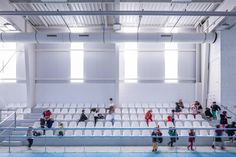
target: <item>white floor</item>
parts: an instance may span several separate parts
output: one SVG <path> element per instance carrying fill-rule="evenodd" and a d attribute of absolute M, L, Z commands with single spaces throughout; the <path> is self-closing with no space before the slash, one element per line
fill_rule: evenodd
<path fill-rule="evenodd" d="M 149 147 L 127 147 L 129 146 L 123 147 L 78 147 L 40 147 L 38 146 L 32 147 L 32 150 L 28 150 L 27 147 L 23 147 L 22 146 L 18 147 L 11 147 L 9 150 L 9 147 L 0 147 L 0 153 L 7 152 L 17 152 L 59 152 L 84 152 L 82 153 L 91 152 L 151 152 L 151 146 Z M 210 147 L 203 147 L 197 146 L 199 147 L 195 147 L 195 152 L 236 152 L 236 147 L 226 147 L 226 149 L 222 151 L 218 146 L 215 150 Z M 160 152 L 190 152 L 192 151 L 188 151 L 186 147 L 166 147 L 162 146 L 158 148 L 159 153 Z"/>

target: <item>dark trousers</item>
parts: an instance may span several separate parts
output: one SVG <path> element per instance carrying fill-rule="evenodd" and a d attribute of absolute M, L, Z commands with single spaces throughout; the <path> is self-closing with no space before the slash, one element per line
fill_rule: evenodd
<path fill-rule="evenodd" d="M 98 117 L 94 117 L 94 125 L 95 127 L 98 119 Z"/>
<path fill-rule="evenodd" d="M 33 143 L 33 139 L 27 139 L 28 141 L 28 146 L 30 149 Z"/>

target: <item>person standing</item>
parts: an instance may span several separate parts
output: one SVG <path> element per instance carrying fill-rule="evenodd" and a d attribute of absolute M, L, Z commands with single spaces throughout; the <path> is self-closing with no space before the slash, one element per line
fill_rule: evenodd
<path fill-rule="evenodd" d="M 153 121 L 152 118 L 152 110 L 148 110 L 145 115 L 145 118 L 147 126 L 149 126 L 149 121 Z"/>
<path fill-rule="evenodd" d="M 175 143 L 178 135 L 175 128 L 174 127 L 170 127 L 170 128 L 168 132 L 168 133 L 170 137 L 170 142 L 169 140 L 168 145 L 171 145 L 169 146 L 173 147 L 173 143 Z"/>
<path fill-rule="evenodd" d="M 152 152 L 156 152 L 158 148 L 158 143 L 162 143 L 163 139 L 162 137 L 162 133 L 159 128 L 159 124 L 157 127 L 155 127 L 151 135 L 152 135 L 152 148 L 153 146 Z"/>
<path fill-rule="evenodd" d="M 196 104 L 196 102 L 194 102 L 191 107 L 192 113 L 192 114 L 194 117 L 195 119 L 198 112 Z"/>
<path fill-rule="evenodd" d="M 215 148 L 216 143 L 220 143 L 221 149 L 224 150 L 224 141 L 223 141 L 221 136 L 223 135 L 223 130 L 221 127 L 220 129 L 220 125 L 216 125 L 215 136 L 216 136 L 213 142 L 212 147 L 214 150 Z"/>
<path fill-rule="evenodd" d="M 28 150 L 33 150 L 31 149 L 33 142 L 33 128 L 32 127 L 28 127 L 27 133 L 26 137 L 27 135 L 28 146 Z"/>
<path fill-rule="evenodd" d="M 225 125 L 229 124 L 228 123 L 228 119 L 232 118 L 227 116 L 227 112 L 225 111 L 223 111 L 221 115 L 220 113 L 220 123 L 224 129 Z"/>
<path fill-rule="evenodd" d="M 213 119 L 216 120 L 217 120 L 217 112 L 221 110 L 222 109 L 218 106 L 220 105 L 217 105 L 215 101 L 214 101 L 211 107 L 212 111 Z"/>
<path fill-rule="evenodd" d="M 193 129 L 190 129 L 189 134 L 189 136 L 188 141 L 189 143 L 187 147 L 188 151 L 190 147 L 193 152 L 194 148 L 193 150 L 193 144 L 195 141 L 195 133 Z"/>
<path fill-rule="evenodd" d="M 205 111 L 205 115 L 207 120 L 211 121 L 213 116 L 210 110 L 211 109 L 207 107 Z"/>

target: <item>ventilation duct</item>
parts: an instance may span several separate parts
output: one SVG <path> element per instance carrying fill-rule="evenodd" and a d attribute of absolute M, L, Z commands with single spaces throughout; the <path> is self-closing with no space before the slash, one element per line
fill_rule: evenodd
<path fill-rule="evenodd" d="M 97 42 L 106 43 L 127 42 L 181 42 L 204 43 L 213 43 L 216 39 L 218 34 L 214 33 L 120 33 L 116 32 L 94 33 L 52 33 L 38 32 L 36 33 L 1 33 L 0 36 L 0 42 L 7 42 L 40 43 L 53 43 L 76 42 Z"/>

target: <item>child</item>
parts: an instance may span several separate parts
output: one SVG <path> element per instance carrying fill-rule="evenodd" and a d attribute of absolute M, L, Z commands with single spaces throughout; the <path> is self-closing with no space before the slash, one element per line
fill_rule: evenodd
<path fill-rule="evenodd" d="M 191 108 L 193 116 L 194 116 L 195 119 L 198 112 L 196 104 L 196 101 L 192 106 Z"/>
<path fill-rule="evenodd" d="M 147 110 L 149 111 L 145 114 L 145 118 L 147 126 L 149 126 L 149 120 L 152 121 L 153 121 L 152 118 L 152 110 Z"/>
<path fill-rule="evenodd" d="M 31 147 L 33 143 L 33 137 L 32 139 L 33 135 L 33 128 L 31 127 L 29 127 L 27 131 L 27 136 L 28 146 L 28 150 L 31 150 Z"/>
<path fill-rule="evenodd" d="M 64 129 L 63 123 L 60 123 L 59 125 L 59 129 L 58 136 L 64 136 L 64 132 L 63 127 Z"/>
<path fill-rule="evenodd" d="M 193 144 L 195 141 L 195 133 L 193 129 L 190 129 L 189 133 L 189 137 L 188 142 L 189 140 L 189 145 L 188 144 L 187 148 L 189 151 L 189 147 L 190 147 L 193 152 L 194 148 L 193 150 Z"/>
<path fill-rule="evenodd" d="M 221 149 L 224 150 L 224 143 L 221 137 L 223 134 L 223 129 L 220 129 L 220 125 L 216 125 L 215 136 L 216 136 L 214 142 L 213 140 L 212 148 L 215 149 L 215 146 L 216 142 L 220 142 L 221 144 Z"/>

